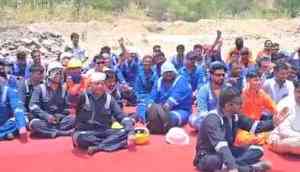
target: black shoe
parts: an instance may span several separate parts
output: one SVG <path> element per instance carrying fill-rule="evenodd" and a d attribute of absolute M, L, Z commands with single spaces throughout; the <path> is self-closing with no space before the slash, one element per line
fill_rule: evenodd
<path fill-rule="evenodd" d="M 265 172 L 271 169 L 272 164 L 271 163 L 271 162 L 264 160 L 263 160 L 259 161 L 259 162 L 252 165 L 253 171 L 254 172 Z"/>
<path fill-rule="evenodd" d="M 89 146 L 87 152 L 89 155 L 92 155 L 100 151 L 100 149 L 96 146 Z"/>

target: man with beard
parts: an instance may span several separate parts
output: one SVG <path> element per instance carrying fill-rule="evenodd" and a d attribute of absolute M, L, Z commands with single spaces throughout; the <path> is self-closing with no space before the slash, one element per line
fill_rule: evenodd
<path fill-rule="evenodd" d="M 197 111 L 195 115 L 191 115 L 190 119 L 189 120 L 190 125 L 197 130 L 200 127 L 201 123 L 206 116 L 208 112 L 216 108 L 217 107 L 217 103 L 220 92 L 223 86 L 224 81 L 226 72 L 226 65 L 221 62 L 217 61 L 212 63 L 211 64 L 209 70 L 210 74 L 208 83 L 204 85 L 199 89 L 196 97 L 197 107 Z"/>
<path fill-rule="evenodd" d="M 132 137 L 134 133 L 134 120 L 126 116 L 117 103 L 113 97 L 105 91 L 105 83 L 106 75 L 100 72 L 96 72 L 91 74 L 90 81 L 90 89 L 86 92 L 81 95 L 79 103 L 76 109 L 76 113 L 75 132 L 73 135 L 73 143 L 75 147 L 82 149 L 87 150 L 89 154 L 93 154 L 100 151 L 106 151 L 111 152 L 128 147 L 131 142 L 134 138 Z M 111 128 L 113 121 L 113 119 L 117 120 L 125 128 L 117 129 L 113 129 Z"/>
<path fill-rule="evenodd" d="M 290 96 L 294 96 L 292 95 L 294 92 L 294 86 L 292 82 L 288 80 L 287 80 L 289 72 L 289 66 L 285 63 L 277 63 L 275 67 L 274 68 L 274 78 L 266 80 L 264 83 L 263 88 L 266 93 L 270 96 L 275 103 L 277 103 L 285 97 Z"/>

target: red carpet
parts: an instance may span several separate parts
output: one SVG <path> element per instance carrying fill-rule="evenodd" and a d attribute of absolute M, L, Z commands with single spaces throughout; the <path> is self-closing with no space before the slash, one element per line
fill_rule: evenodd
<path fill-rule="evenodd" d="M 59 138 L 51 140 L 33 139 L 29 139 L 28 143 L 24 144 L 18 140 L 10 141 L 0 142 L 0 172 L 196 172 L 192 164 L 195 150 L 196 138 L 195 136 L 191 136 L 191 144 L 187 146 L 179 146 L 166 144 L 163 136 L 151 136 L 151 140 L 150 144 L 143 146 L 137 146 L 135 150 L 123 150 L 111 153 L 99 152 L 93 156 L 89 156 L 82 152 L 73 149 L 71 138 Z M 299 167 L 300 157 L 280 156 L 267 150 L 264 158 L 273 162 L 273 168 L 272 172 L 297 172 Z M 125 112 L 133 112 L 135 107 L 125 108 Z"/>
<path fill-rule="evenodd" d="M 74 150 L 70 138 L 59 138 L 52 140 L 41 140 L 31 139 L 24 145 L 17 140 L 4 142 L 0 142 L 0 158 L 1 162 L 0 169 L 1 172 L 88 172 L 86 171 L 93 172 L 95 171 L 100 172 L 193 172 L 197 171 L 192 167 L 192 162 L 194 154 L 195 141 L 195 137 L 192 135 L 192 143 L 187 146 L 181 146 L 169 145 L 164 142 L 164 137 L 160 136 L 152 136 L 150 145 L 143 146 L 138 146 L 134 151 L 123 150 L 111 153 L 105 153 L 101 152 L 93 156 L 89 156 L 81 152 Z M 294 157 L 279 156 L 267 150 L 264 158 L 272 161 L 274 166 L 272 172 L 279 172 L 298 171 L 300 158 Z"/>

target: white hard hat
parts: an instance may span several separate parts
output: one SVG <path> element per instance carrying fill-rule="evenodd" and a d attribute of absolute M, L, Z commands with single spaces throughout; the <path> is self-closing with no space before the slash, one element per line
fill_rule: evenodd
<path fill-rule="evenodd" d="M 47 71 L 47 75 L 49 75 L 51 71 L 55 69 L 59 69 L 63 70 L 64 69 L 61 63 L 57 61 L 53 61 L 55 62 L 51 62 L 48 66 Z"/>
<path fill-rule="evenodd" d="M 184 129 L 178 127 L 174 127 L 172 128 L 167 132 L 166 137 L 166 142 L 170 144 L 181 145 L 185 145 L 189 144 L 190 140 L 189 136 L 188 135 L 185 131 Z"/>

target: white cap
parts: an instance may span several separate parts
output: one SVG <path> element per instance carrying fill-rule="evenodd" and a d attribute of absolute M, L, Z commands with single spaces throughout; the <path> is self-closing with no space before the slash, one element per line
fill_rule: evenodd
<path fill-rule="evenodd" d="M 178 127 L 174 127 L 172 128 L 167 132 L 166 137 L 166 142 L 170 144 L 181 145 L 185 145 L 189 144 L 190 140 L 189 136 L 188 135 L 185 131 L 184 129 Z"/>
<path fill-rule="evenodd" d="M 106 74 L 102 72 L 95 72 L 90 75 L 90 80 L 91 82 L 95 82 L 104 81 L 106 78 Z"/>
<path fill-rule="evenodd" d="M 176 69 L 172 63 L 167 61 L 164 63 L 163 64 L 161 68 L 161 75 L 162 75 L 166 72 L 167 72 L 171 71 L 177 74 L 178 73 Z"/>

